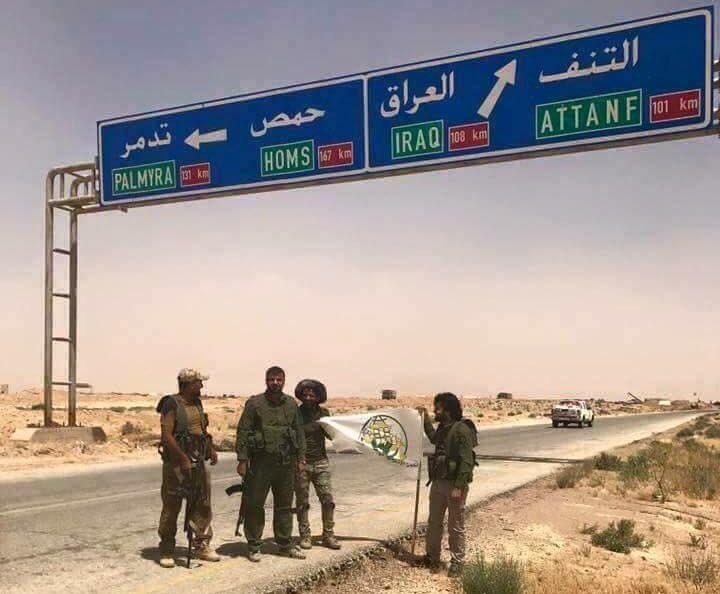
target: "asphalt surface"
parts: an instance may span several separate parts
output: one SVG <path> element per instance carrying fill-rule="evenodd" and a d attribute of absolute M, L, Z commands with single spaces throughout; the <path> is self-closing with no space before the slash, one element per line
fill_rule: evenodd
<path fill-rule="evenodd" d="M 157 566 L 157 521 L 160 509 L 160 464 L 112 465 L 74 474 L 0 479 L 0 565 L 4 574 L 2 590 L 5 594 L 123 592 L 131 593 L 168 592 L 190 588 L 199 593 L 244 591 L 257 592 L 353 553 L 361 548 L 411 528 L 416 472 L 403 469 L 372 454 L 345 454 L 331 456 L 336 503 L 337 532 L 344 546 L 340 553 L 314 547 L 306 561 L 290 560 L 273 555 L 270 513 L 266 527 L 267 553 L 259 565 L 246 562 L 244 539 L 233 536 L 239 496 L 227 497 L 223 489 L 238 480 L 232 455 L 223 456 L 213 471 L 214 544 L 224 561 L 212 564 L 195 561 L 191 570 L 178 567 L 167 571 Z M 547 424 L 481 430 L 479 437 L 482 456 L 503 458 L 497 461 L 483 459 L 477 470 L 469 500 L 475 502 L 520 485 L 557 468 L 556 459 L 578 459 L 665 430 L 692 418 L 693 412 L 599 418 L 593 428 L 552 428 Z M 320 529 L 318 503 L 311 498 L 311 518 L 315 534 Z M 420 519 L 426 515 L 426 491 L 423 487 Z M 183 545 L 183 533 L 178 533 L 178 546 Z M 506 461 L 508 457 L 521 458 L 525 461 Z"/>

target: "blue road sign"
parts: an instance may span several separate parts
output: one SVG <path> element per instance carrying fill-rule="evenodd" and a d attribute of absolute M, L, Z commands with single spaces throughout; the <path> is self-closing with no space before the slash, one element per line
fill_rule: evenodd
<path fill-rule="evenodd" d="M 262 93 L 98 122 L 98 135 L 102 205 L 197 197 L 221 192 L 244 191 L 275 184 L 306 184 L 332 177 L 366 177 L 421 166 L 442 167 L 455 161 L 512 155 L 552 149 L 622 141 L 640 142 L 653 136 L 699 131 L 712 127 L 713 8 L 706 7 L 478 52 Z"/>
<path fill-rule="evenodd" d="M 171 198 L 185 194 L 194 196 L 292 182 L 314 180 L 356 173 L 365 169 L 364 106 L 364 79 L 358 76 L 267 93 L 240 97 L 99 122 L 98 126 L 101 184 L 101 200 L 104 205 Z"/>
<path fill-rule="evenodd" d="M 604 142 L 706 128 L 712 124 L 713 11 L 704 8 L 451 58 L 386 70 L 368 75 L 369 167 L 371 171 L 411 167 L 417 165 Z"/>

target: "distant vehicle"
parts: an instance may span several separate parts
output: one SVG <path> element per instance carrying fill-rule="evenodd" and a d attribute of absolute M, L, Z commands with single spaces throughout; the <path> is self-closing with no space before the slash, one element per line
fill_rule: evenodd
<path fill-rule="evenodd" d="M 594 412 L 592 408 L 586 401 L 574 399 L 572 400 L 563 400 L 553 406 L 551 413 L 552 426 L 556 428 L 561 424 L 566 427 L 569 424 L 576 424 L 581 429 L 585 424 L 592 428 L 594 420 Z"/>
<path fill-rule="evenodd" d="M 385 389 L 387 390 L 382 390 L 381 395 L 381 399 L 384 400 L 395 400 L 397 397 L 397 392 L 394 390 Z"/>

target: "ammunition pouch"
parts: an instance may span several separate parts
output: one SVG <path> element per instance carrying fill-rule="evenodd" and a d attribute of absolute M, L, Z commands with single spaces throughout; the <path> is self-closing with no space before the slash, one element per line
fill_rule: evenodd
<path fill-rule="evenodd" d="M 248 444 L 249 450 L 253 453 L 262 453 L 279 457 L 282 464 L 286 464 L 290 463 L 292 457 L 296 456 L 298 451 L 298 438 L 295 431 L 287 427 L 277 426 L 269 426 L 263 428 L 262 432 L 251 432 L 248 439 Z"/>
<path fill-rule="evenodd" d="M 248 442 L 248 450 L 251 452 L 256 453 L 265 451 L 265 441 L 262 432 L 258 431 L 253 431 L 248 434 L 247 444 Z"/>
<path fill-rule="evenodd" d="M 291 447 L 293 454 L 297 454 L 299 445 L 298 442 L 297 434 L 293 429 L 288 429 L 287 434 L 289 439 L 289 443 Z"/>
<path fill-rule="evenodd" d="M 200 436 L 191 434 L 187 431 L 173 435 L 181 451 L 185 453 L 191 460 L 198 461 L 203 461 L 209 459 L 211 455 L 211 438 L 207 435 Z M 173 462 L 170 451 L 161 446 L 158 449 L 161 455 L 163 462 Z"/>
<path fill-rule="evenodd" d="M 286 441 L 279 444 L 279 450 L 280 464 L 284 466 L 290 464 L 292 458 L 294 453 L 289 442 Z"/>
<path fill-rule="evenodd" d="M 433 454 L 428 456 L 428 484 L 435 480 L 454 480 L 456 477 L 458 464 L 456 460 L 449 458 L 443 454 Z"/>
<path fill-rule="evenodd" d="M 428 468 L 429 482 L 446 478 L 447 470 L 447 459 L 445 455 L 439 454 L 434 454 L 429 456 L 428 457 Z"/>
<path fill-rule="evenodd" d="M 448 459 L 447 462 L 447 467 L 446 478 L 449 480 L 455 480 L 457 473 L 457 468 L 458 464 L 456 460 Z"/>

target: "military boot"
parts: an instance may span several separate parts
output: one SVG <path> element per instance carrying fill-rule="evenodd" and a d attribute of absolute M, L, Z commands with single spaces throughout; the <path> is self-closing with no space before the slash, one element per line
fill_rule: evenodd
<path fill-rule="evenodd" d="M 255 562 L 256 563 L 261 561 L 261 554 L 259 550 L 250 550 L 248 553 L 248 558 L 251 562 Z"/>
<path fill-rule="evenodd" d="M 460 577 L 463 572 L 463 566 L 461 563 L 451 562 L 448 569 L 447 575 L 451 578 Z"/>
<path fill-rule="evenodd" d="M 279 551 L 280 555 L 291 558 L 296 559 L 306 559 L 305 555 L 299 548 L 295 546 L 289 545 L 290 546 L 281 547 Z"/>
<path fill-rule="evenodd" d="M 159 565 L 164 568 L 173 568 L 175 565 L 175 561 L 173 557 L 173 556 L 167 554 L 163 554 L 160 559 L 159 561 Z"/>
<path fill-rule="evenodd" d="M 322 544 L 323 546 L 330 549 L 337 550 L 341 549 L 341 545 L 336 538 L 333 533 L 323 533 Z"/>
<path fill-rule="evenodd" d="M 210 562 L 216 562 L 220 561 L 220 556 L 214 551 L 208 547 L 202 547 L 194 552 L 194 556 L 198 559 Z"/>
<path fill-rule="evenodd" d="M 426 554 L 415 563 L 415 565 L 422 567 L 428 568 L 431 572 L 431 573 L 436 574 L 440 572 L 442 568 L 442 564 L 440 560 L 436 560 L 431 558 L 430 556 Z"/>
<path fill-rule="evenodd" d="M 299 546 L 301 549 L 308 550 L 312 548 L 312 543 L 311 536 L 309 535 L 301 535 L 299 543 Z"/>

